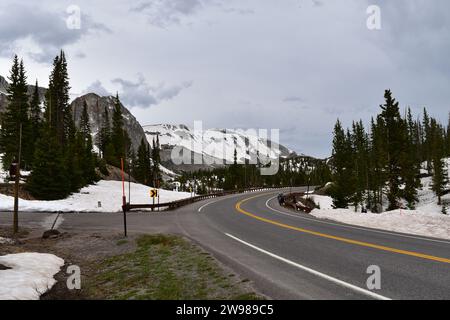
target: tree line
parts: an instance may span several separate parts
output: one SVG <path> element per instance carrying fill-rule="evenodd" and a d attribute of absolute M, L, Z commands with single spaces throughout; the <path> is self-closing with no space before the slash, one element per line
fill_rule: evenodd
<path fill-rule="evenodd" d="M 249 164 L 249 160 L 237 160 L 237 150 L 235 148 L 233 164 L 209 170 L 199 170 L 195 172 L 183 173 L 178 180 L 181 184 L 181 191 L 190 191 L 193 189 L 199 194 L 205 194 L 220 190 L 226 191 L 256 187 L 284 187 L 314 185 L 321 185 L 331 180 L 331 172 L 328 166 L 324 160 L 307 157 L 293 157 L 286 159 L 280 159 L 279 168 L 278 172 L 274 175 L 261 175 L 261 168 L 265 166 L 259 162 L 259 156 L 256 164 Z M 271 162 L 265 165 L 270 166 Z"/>
<path fill-rule="evenodd" d="M 330 192 L 333 199 L 334 208 L 346 208 L 350 205 L 354 206 L 355 210 L 368 208 L 375 212 L 381 212 L 383 208 L 383 199 L 387 199 L 388 205 L 387 210 L 394 210 L 405 206 L 413 210 L 418 200 L 418 190 L 421 186 L 420 178 L 426 176 L 432 176 L 432 187 L 441 205 L 441 197 L 445 192 L 448 176 L 444 158 L 450 156 L 450 118 L 446 128 L 434 118 L 429 116 L 428 112 L 424 108 L 422 119 L 414 118 L 410 108 L 407 108 L 403 117 L 400 112 L 399 104 L 392 95 L 392 91 L 388 90 L 384 94 L 385 102 L 381 107 L 381 112 L 370 122 L 370 131 L 366 129 L 361 121 L 353 122 L 352 127 L 345 130 L 338 119 L 333 132 L 332 179 L 333 183 Z"/>

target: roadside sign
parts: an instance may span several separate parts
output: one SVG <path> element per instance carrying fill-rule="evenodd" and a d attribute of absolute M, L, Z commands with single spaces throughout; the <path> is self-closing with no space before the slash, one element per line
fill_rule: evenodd
<path fill-rule="evenodd" d="M 150 192 L 150 197 L 153 198 L 157 198 L 158 196 L 158 189 L 151 189 Z"/>

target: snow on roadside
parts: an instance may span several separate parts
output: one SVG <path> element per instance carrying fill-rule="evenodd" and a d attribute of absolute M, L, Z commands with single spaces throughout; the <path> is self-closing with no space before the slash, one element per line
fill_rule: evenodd
<path fill-rule="evenodd" d="M 0 244 L 13 244 L 14 242 L 14 240 L 9 238 L 0 237 Z"/>
<path fill-rule="evenodd" d="M 21 212 L 117 212 L 121 211 L 122 201 L 122 182 L 118 181 L 106 181 L 102 180 L 96 184 L 84 188 L 78 193 L 73 194 L 66 199 L 51 201 L 40 201 L 20 200 L 19 204 Z M 131 183 L 131 203 L 148 204 L 152 203 L 149 193 L 151 188 L 147 186 L 139 184 Z M 191 197 L 190 193 L 169 191 L 160 189 L 160 203 L 165 203 Z M 0 211 L 13 211 L 13 197 L 0 194 Z M 125 190 L 128 202 L 128 183 L 126 183 Z M 97 206 L 99 201 L 101 202 L 101 207 Z"/>
<path fill-rule="evenodd" d="M 348 209 L 333 209 L 332 204 L 332 198 L 327 196 L 311 195 L 310 198 L 321 208 L 312 211 L 311 215 L 321 219 L 326 219 L 349 224 L 354 225 L 391 231 L 446 239 L 450 239 L 450 215 L 446 215 L 442 214 L 442 207 L 437 204 L 437 198 L 432 189 L 432 177 L 426 177 L 421 179 L 422 188 L 418 190 L 418 197 L 419 201 L 416 205 L 416 210 L 398 210 L 386 212 L 379 214 L 355 212 L 352 208 Z M 445 202 L 450 203 L 450 193 L 441 198 Z M 445 159 L 447 167 L 450 169 L 450 158 Z M 448 208 L 448 214 L 450 214 L 450 208 Z"/>
<path fill-rule="evenodd" d="M 313 210 L 310 214 L 318 218 L 331 220 L 348 224 L 390 231 L 446 239 L 450 239 L 450 215 L 444 215 L 439 213 L 439 206 L 429 203 L 428 206 L 424 206 L 417 210 L 399 210 L 391 211 L 379 214 L 367 213 L 357 213 L 350 209 L 331 209 L 332 199 L 326 196 L 319 196 L 315 195 L 311 197 L 315 202 L 320 204 L 320 209 Z M 433 208 L 434 210 L 430 211 L 424 210 L 424 208 Z"/>
<path fill-rule="evenodd" d="M 3 154 L 1 152 L 0 154 L 0 183 L 4 183 L 8 182 L 6 180 L 7 176 L 7 172 L 3 170 L 3 165 L 1 159 Z"/>
<path fill-rule="evenodd" d="M 56 281 L 53 276 L 58 273 L 64 264 L 64 260 L 52 254 L 32 253 L 20 253 L 0 256 L 0 264 L 11 269 L 0 270 L 0 300 L 38 300 L 40 296 L 52 288 Z"/>

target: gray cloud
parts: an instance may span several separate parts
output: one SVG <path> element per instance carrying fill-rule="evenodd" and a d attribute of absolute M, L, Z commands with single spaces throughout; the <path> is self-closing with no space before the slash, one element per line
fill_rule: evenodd
<path fill-rule="evenodd" d="M 103 85 L 101 81 L 97 80 L 87 87 L 83 92 L 83 94 L 90 93 L 95 93 L 99 95 L 100 96 L 109 96 L 113 94 L 107 90 Z"/>
<path fill-rule="evenodd" d="M 180 94 L 182 90 L 186 89 L 192 86 L 192 81 L 184 82 L 179 85 L 168 86 L 163 83 L 155 87 L 148 84 L 143 76 L 139 74 L 137 81 L 135 82 L 119 78 L 112 80 L 112 83 L 120 85 L 121 89 L 120 93 L 121 99 L 127 106 L 136 107 L 141 107 L 146 108 L 174 98 Z"/>
<path fill-rule="evenodd" d="M 37 52 L 27 52 L 33 59 L 39 62 L 51 63 L 54 56 L 64 47 L 78 42 L 83 36 L 98 32 L 112 32 L 107 27 L 102 24 L 96 23 L 87 15 L 81 15 L 81 29 L 71 29 L 67 28 L 65 19 L 67 14 L 64 12 L 56 12 L 46 11 L 40 6 L 13 4 L 3 5 L 0 9 L 0 55 L 9 57 L 18 49 L 28 50 L 28 48 L 20 48 L 20 41 L 32 41 L 37 48 Z M 76 56 L 83 55 L 79 51 Z"/>
<path fill-rule="evenodd" d="M 224 12 L 242 15 L 248 15 L 256 13 L 253 9 L 230 6 L 229 1 L 221 0 L 145 0 L 129 9 L 133 12 L 142 13 L 146 15 L 150 24 L 158 27 L 165 28 L 171 25 L 179 25 L 189 17 L 198 13 L 202 10 L 208 7 L 215 7 L 220 9 Z"/>
<path fill-rule="evenodd" d="M 448 41 L 448 36 L 450 32 L 450 4 L 448 0 L 435 0 L 431 3 L 425 0 L 400 0 L 392 1 L 384 0 L 372 1 L 368 0 L 369 3 L 374 3 L 379 5 L 381 9 L 382 19 L 382 29 L 379 37 L 374 38 L 374 41 L 378 41 L 383 47 L 386 53 L 400 65 L 407 67 L 411 67 L 419 73 L 424 71 L 433 69 L 436 71 L 449 74 L 450 70 L 450 41 Z"/>
<path fill-rule="evenodd" d="M 289 96 L 285 98 L 284 97 L 283 102 L 305 102 L 305 99 L 301 98 L 303 97 L 293 96 Z"/>
<path fill-rule="evenodd" d="M 2 0 L 0 6 L 0 50 L 7 56 L 18 46 L 37 53 L 34 43 L 49 56 L 49 63 L 62 46 L 67 45 L 72 89 L 80 93 L 90 82 L 89 90 L 102 94 L 118 89 L 126 106 L 152 107 L 151 112 L 144 108 L 134 108 L 133 112 L 141 123 L 191 123 L 199 119 L 204 121 L 205 127 L 282 128 L 281 141 L 293 149 L 317 156 L 329 156 L 332 140 L 331 131 L 338 116 L 346 126 L 361 118 L 366 123 L 379 112 L 385 89 L 391 88 L 402 108 L 409 105 L 417 115 L 424 106 L 442 122 L 447 122 L 450 97 L 450 0 L 347 0 L 344 5 L 340 1 L 310 0 L 264 1 L 256 0 L 140 0 L 130 9 L 130 2 L 77 0 L 78 5 L 97 21 L 104 21 L 115 30 L 115 37 L 92 37 L 87 34 L 109 32 L 92 21 L 82 22 L 91 30 L 65 30 L 65 10 L 57 7 L 61 2 L 42 0 L 38 7 L 32 0 Z M 378 3 L 381 7 L 382 27 L 381 31 L 371 31 L 366 28 L 367 6 Z M 44 84 L 48 77 L 50 66 L 27 63 L 29 75 Z M 0 70 L 5 74 L 10 67 L 10 60 L 0 58 Z M 141 78 L 126 76 L 111 82 L 118 75 L 131 75 L 142 72 Z M 158 84 L 149 79 L 167 79 L 166 84 Z M 13 3 L 28 7 L 20 10 Z"/>
<path fill-rule="evenodd" d="M 179 24 L 183 18 L 195 13 L 203 7 L 203 0 L 153 0 L 149 1 L 144 1 L 137 5 L 131 8 L 132 11 L 146 14 L 149 22 L 153 25 L 160 27 L 165 27 L 172 24 Z"/>

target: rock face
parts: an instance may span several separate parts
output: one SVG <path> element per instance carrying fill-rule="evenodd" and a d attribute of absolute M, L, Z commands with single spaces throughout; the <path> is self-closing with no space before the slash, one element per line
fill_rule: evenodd
<path fill-rule="evenodd" d="M 93 93 L 89 93 L 74 100 L 71 104 L 72 111 L 76 125 L 78 126 L 80 121 L 84 103 L 86 101 L 90 120 L 91 130 L 92 131 L 94 144 L 96 144 L 99 131 L 105 122 L 104 115 L 105 107 L 108 108 L 109 117 L 108 121 L 112 124 L 112 119 L 114 108 L 115 98 L 111 96 L 107 97 L 101 97 Z M 121 104 L 122 114 L 123 114 L 124 126 L 131 140 L 134 150 L 137 151 L 142 139 L 146 138 L 143 128 L 136 119 L 130 112 L 130 111 Z"/>

